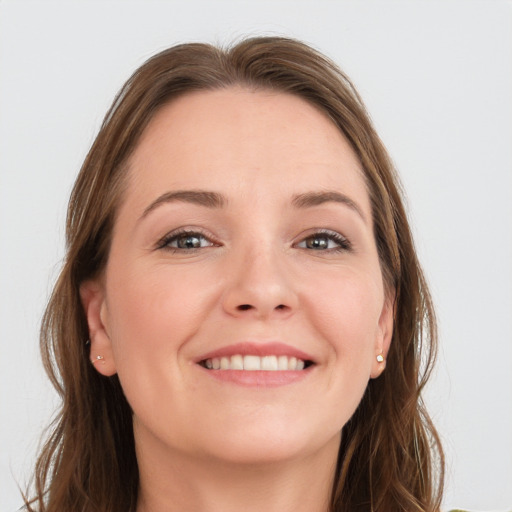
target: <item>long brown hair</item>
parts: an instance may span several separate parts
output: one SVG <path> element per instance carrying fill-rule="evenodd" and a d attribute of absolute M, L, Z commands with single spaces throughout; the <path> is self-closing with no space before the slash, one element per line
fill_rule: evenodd
<path fill-rule="evenodd" d="M 182 44 L 159 53 L 139 68 L 121 89 L 107 115 L 78 176 L 69 204 L 67 223 L 67 257 L 44 316 L 41 331 L 41 346 L 45 367 L 62 400 L 62 407 L 36 465 L 35 496 L 28 508 L 48 512 L 77 511 L 135 511 L 137 501 L 138 469 L 135 454 L 131 412 L 117 377 L 104 378 L 91 367 L 87 345 L 88 329 L 79 294 L 79 284 L 100 274 L 106 265 L 116 212 L 122 197 L 127 159 L 134 150 L 143 131 L 158 109 L 178 96 L 191 91 L 220 89 L 237 85 L 254 90 L 266 89 L 297 95 L 327 114 L 348 140 L 361 161 L 372 205 L 374 230 L 385 286 L 396 291 L 394 332 L 385 373 L 369 383 L 361 403 L 349 422 L 344 426 L 331 502 L 331 511 L 439 511 L 443 478 L 443 454 L 438 436 L 420 396 L 435 359 L 437 336 L 435 319 L 430 295 L 417 259 L 403 203 L 399 182 L 385 149 L 373 127 L 361 99 L 348 78 L 326 57 L 301 42 L 284 38 L 264 37 L 247 39 L 226 50 L 205 44 Z"/>

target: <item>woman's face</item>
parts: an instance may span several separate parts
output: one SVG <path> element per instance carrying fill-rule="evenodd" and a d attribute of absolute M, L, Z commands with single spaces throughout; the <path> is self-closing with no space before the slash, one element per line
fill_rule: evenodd
<path fill-rule="evenodd" d="M 115 224 L 108 263 L 102 281 L 85 283 L 81 290 L 91 333 L 91 359 L 101 354 L 105 359 L 94 367 L 106 376 L 117 372 L 133 413 L 137 445 L 158 452 L 237 462 L 291 459 L 338 447 L 341 429 L 356 409 L 370 378 L 378 376 L 384 367 L 375 357 L 387 351 L 392 331 L 392 302 L 386 299 L 372 227 L 370 203 L 360 164 L 346 140 L 328 118 L 303 100 L 288 94 L 236 89 L 190 93 L 161 108 L 149 125 L 129 162 L 127 187 Z"/>

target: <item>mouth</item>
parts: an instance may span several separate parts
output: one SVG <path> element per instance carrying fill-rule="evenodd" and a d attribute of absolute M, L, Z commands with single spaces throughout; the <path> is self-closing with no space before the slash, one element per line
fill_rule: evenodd
<path fill-rule="evenodd" d="M 280 355 L 268 355 L 262 356 L 251 354 L 235 354 L 230 356 L 214 357 L 203 359 L 197 364 L 209 370 L 227 370 L 250 371 L 266 371 L 270 372 L 297 371 L 302 371 L 313 365 L 313 361 L 305 359 L 301 359 L 294 356 Z"/>

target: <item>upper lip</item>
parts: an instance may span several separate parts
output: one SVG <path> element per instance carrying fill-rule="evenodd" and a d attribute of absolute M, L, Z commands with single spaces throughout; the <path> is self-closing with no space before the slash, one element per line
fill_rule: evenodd
<path fill-rule="evenodd" d="M 247 341 L 229 345 L 211 351 L 202 355 L 195 360 L 196 363 L 209 359 L 225 357 L 230 357 L 234 355 L 254 355 L 262 357 L 273 355 L 279 356 L 284 355 L 291 357 L 295 357 L 304 361 L 314 362 L 312 356 L 290 345 L 280 342 L 264 342 L 260 343 Z"/>

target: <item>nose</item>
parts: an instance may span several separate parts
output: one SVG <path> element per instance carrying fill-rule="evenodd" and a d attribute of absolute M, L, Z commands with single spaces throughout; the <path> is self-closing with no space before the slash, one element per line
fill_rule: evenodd
<path fill-rule="evenodd" d="M 256 319 L 279 318 L 284 318 L 293 314 L 298 307 L 298 299 L 296 291 L 296 283 L 287 264 L 285 255 L 271 248 L 264 250 L 260 248 L 259 250 L 247 251 L 228 264 L 226 286 L 222 302 L 224 310 L 230 315 L 238 317 L 248 317 Z"/>

